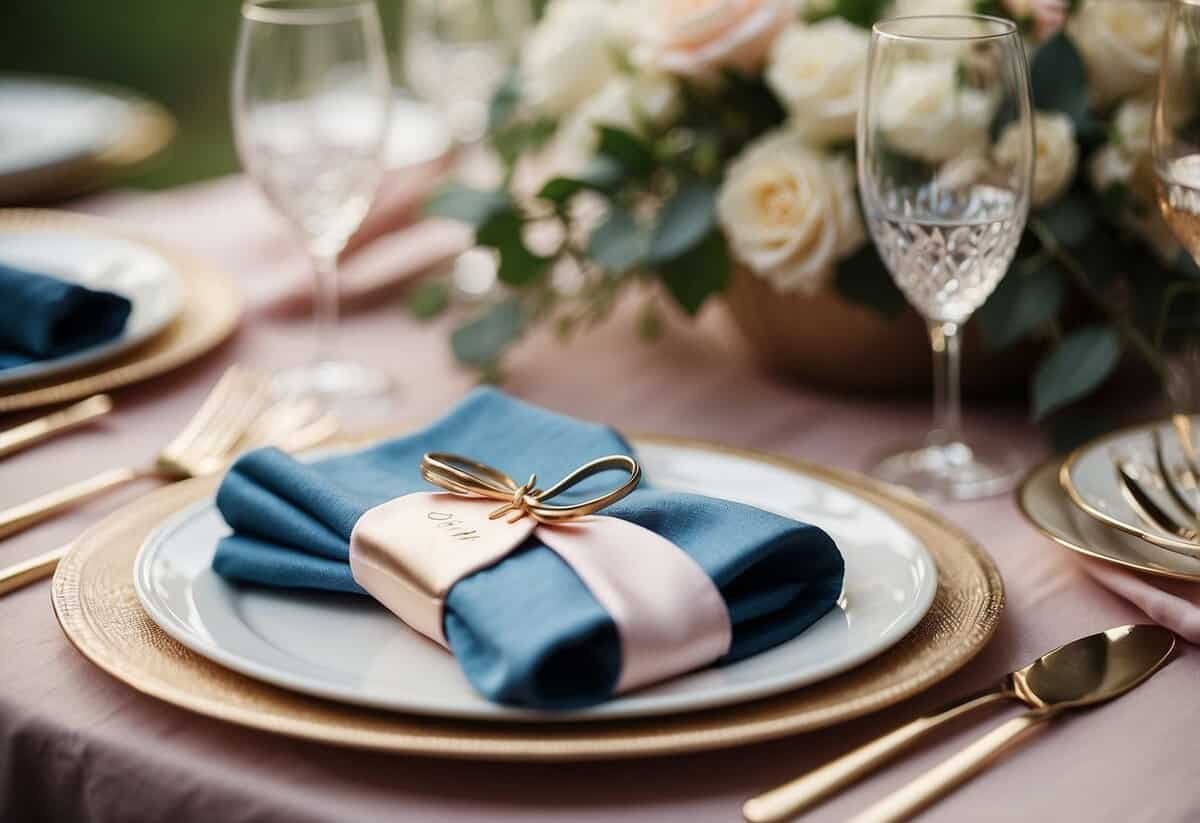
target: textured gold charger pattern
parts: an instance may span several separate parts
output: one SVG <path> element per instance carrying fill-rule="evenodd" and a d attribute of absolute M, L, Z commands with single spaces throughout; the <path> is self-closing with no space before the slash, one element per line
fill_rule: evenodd
<path fill-rule="evenodd" d="M 103 220 L 78 214 L 48 210 L 0 209 L 0 230 L 60 230 L 120 237 L 155 250 L 176 267 L 183 281 L 184 293 L 183 307 L 179 314 L 164 330 L 142 344 L 110 359 L 64 374 L 23 383 L 0 393 L 0 413 L 64 402 L 111 390 L 167 372 L 208 352 L 228 337 L 235 330 L 241 314 L 241 296 L 231 275 L 194 258 L 145 239 Z"/>
<path fill-rule="evenodd" d="M 600 721 L 574 724 L 470 723 L 356 708 L 286 691 L 229 671 L 191 652 L 171 639 L 142 611 L 133 587 L 132 566 L 140 544 L 165 518 L 212 493 L 217 479 L 192 480 L 157 492 L 116 513 L 83 535 L 60 565 L 53 584 L 53 601 L 62 629 L 82 653 L 107 672 L 143 692 L 211 717 L 273 732 L 343 745 L 431 756 L 511 760 L 581 760 L 662 755 L 734 746 L 830 725 L 885 707 L 924 689 L 958 669 L 983 647 L 996 627 L 1003 604 L 1003 586 L 992 559 L 968 537 L 920 503 L 867 479 L 797 461 L 688 441 L 693 446 L 744 455 L 844 487 L 891 514 L 926 544 L 938 568 L 939 584 L 933 605 L 918 627 L 889 651 L 850 672 L 795 692 L 726 708 L 647 720 Z M 672 439 L 642 436 L 637 441 L 680 442 Z"/>

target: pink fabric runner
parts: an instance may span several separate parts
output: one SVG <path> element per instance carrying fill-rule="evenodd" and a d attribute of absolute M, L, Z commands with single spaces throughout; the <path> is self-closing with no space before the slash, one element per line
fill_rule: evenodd
<path fill-rule="evenodd" d="M 745 798 L 976 688 L 1064 641 L 1118 624 L 1146 620 L 1139 610 L 1094 582 L 1069 553 L 1041 537 L 1021 519 L 1010 497 L 942 507 L 942 511 L 992 552 L 1007 583 L 1007 607 L 998 633 L 977 659 L 930 691 L 883 712 L 816 733 L 724 752 L 648 761 L 532 766 L 425 760 L 330 748 L 222 724 L 158 702 L 108 677 L 83 659 L 61 636 L 43 583 L 0 599 L 0 820 L 299 821 L 418 821 L 502 823 L 736 821 Z M 756 368 L 720 306 L 707 308 L 695 326 L 670 320 L 659 343 L 640 344 L 634 335 L 637 301 L 622 306 L 611 323 L 560 351 L 551 334 L 534 334 L 509 363 L 508 391 L 564 412 L 610 422 L 629 432 L 661 430 L 860 470 L 878 449 L 917 437 L 929 420 L 928 398 L 853 398 L 776 381 Z M 1126 697 L 1060 723 L 1031 738 L 922 818 L 931 821 L 1063 820 L 1180 822 L 1199 820 L 1200 653 L 1187 646 L 1167 668 Z M 258 316 L 220 352 L 159 380 L 117 393 L 118 412 L 103 423 L 0 462 L 0 507 L 128 460 L 148 458 L 194 408 L 224 368 L 234 360 L 269 369 L 293 363 L 309 351 L 309 324 Z M 244 181 L 233 178 L 156 195 L 110 195 L 80 205 L 238 272 L 250 300 L 260 302 L 305 266 L 286 229 Z M 343 332 L 346 349 L 395 373 L 406 388 L 399 416 L 416 421 L 443 413 L 469 389 L 473 376 L 455 367 L 446 342 L 448 319 L 419 325 L 393 301 L 346 317 Z M 1016 709 L 1009 708 L 939 735 L 884 772 L 835 798 L 805 820 L 842 820 L 929 768 Z M 118 503 L 151 488 L 146 484 L 0 544 L 0 563 L 11 563 L 62 544 Z M 1028 425 L 1023 408 L 968 407 L 968 426 L 1004 441 L 1032 462 L 1043 451 L 1043 436 Z M 14 425 L 25 416 L 8 416 L 0 426 Z"/>

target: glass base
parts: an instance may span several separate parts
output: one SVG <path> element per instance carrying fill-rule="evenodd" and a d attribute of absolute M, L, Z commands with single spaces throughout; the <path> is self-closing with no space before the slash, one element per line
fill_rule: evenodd
<path fill-rule="evenodd" d="M 336 359 L 326 359 L 283 370 L 274 377 L 272 385 L 275 392 L 281 397 L 314 397 L 327 409 L 337 415 L 343 424 L 349 427 L 366 424 L 388 422 L 394 410 L 395 386 L 391 377 L 384 372 L 355 361 Z"/>
<path fill-rule="evenodd" d="M 872 469 L 873 476 L 890 483 L 905 487 L 924 496 L 936 499 L 967 500 L 997 495 L 1012 490 L 1021 476 L 1022 466 L 1019 455 L 993 451 L 986 448 L 961 442 L 932 443 L 891 453 L 882 458 Z"/>

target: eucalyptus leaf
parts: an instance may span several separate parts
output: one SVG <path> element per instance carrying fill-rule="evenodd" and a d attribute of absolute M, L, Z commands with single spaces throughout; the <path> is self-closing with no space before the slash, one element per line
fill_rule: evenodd
<path fill-rule="evenodd" d="M 426 214 L 460 221 L 477 227 L 487 222 L 493 215 L 512 208 L 512 199 L 505 190 L 483 190 L 468 187 L 458 183 L 450 183 L 442 188 L 426 201 L 424 208 Z"/>
<path fill-rule="evenodd" d="M 907 306 L 906 298 L 895 284 L 872 243 L 865 243 L 852 255 L 839 262 L 834 279 L 835 290 L 846 300 L 866 306 L 886 317 L 897 317 Z"/>
<path fill-rule="evenodd" d="M 420 283 L 408 298 L 406 302 L 406 306 L 411 315 L 420 320 L 428 320 L 440 314 L 449 306 L 450 298 L 450 288 L 448 282 L 442 279 L 435 279 Z"/>
<path fill-rule="evenodd" d="M 627 131 L 613 127 L 601 125 L 596 128 L 599 135 L 598 154 L 608 157 L 620 164 L 626 171 L 635 176 L 644 176 L 650 173 L 655 167 L 653 148 L 647 141 Z"/>
<path fill-rule="evenodd" d="M 1070 117 L 1078 133 L 1083 134 L 1091 129 L 1088 107 L 1088 83 L 1085 65 L 1077 49 L 1064 32 L 1058 32 L 1037 49 L 1030 62 L 1030 79 L 1033 95 L 1033 101 L 1035 109 L 1059 111 Z"/>
<path fill-rule="evenodd" d="M 610 191 L 620 183 L 624 173 L 623 167 L 610 157 L 599 155 L 592 159 L 579 175 L 554 177 L 543 185 L 537 196 L 542 199 L 561 204 L 565 202 L 580 191 L 592 190 L 604 193 Z"/>
<path fill-rule="evenodd" d="M 613 204 L 609 208 L 606 218 L 591 234 L 587 251 L 588 257 L 610 273 L 621 274 L 635 267 L 644 257 L 646 246 L 646 236 L 631 213 L 625 209 Z"/>
<path fill-rule="evenodd" d="M 1006 276 L 975 315 L 985 344 L 989 349 L 998 350 L 1013 345 L 1057 316 L 1063 304 L 1066 292 L 1065 275 L 1057 265 L 1051 263 L 1029 274 L 1022 274 L 1015 269 Z"/>
<path fill-rule="evenodd" d="M 1088 240 L 1095 226 L 1095 213 L 1090 203 L 1082 195 L 1072 192 L 1036 211 L 1032 219 L 1040 220 L 1050 231 L 1061 246 L 1069 248 L 1078 247 Z"/>
<path fill-rule="evenodd" d="M 524 328 L 526 317 L 519 298 L 512 297 L 489 307 L 481 314 L 468 321 L 455 330 L 451 339 L 453 353 L 460 363 L 478 368 L 493 368 L 504 350 L 519 337 Z"/>
<path fill-rule="evenodd" d="M 539 256 L 528 250 L 523 239 L 524 221 L 515 209 L 509 209 L 496 214 L 477 230 L 476 239 L 480 245 L 496 248 L 500 256 L 500 263 L 497 275 L 502 282 L 518 287 L 530 284 L 543 277 L 552 262 L 552 258 Z"/>
<path fill-rule="evenodd" d="M 1058 345 L 1037 367 L 1033 380 L 1033 416 L 1036 421 L 1082 398 L 1100 386 L 1116 368 L 1121 356 L 1121 339 L 1116 329 L 1108 325 L 1093 325 L 1076 330 L 1065 336 Z"/>
<path fill-rule="evenodd" d="M 715 225 L 715 205 L 716 193 L 713 187 L 705 181 L 693 179 L 685 181 L 660 210 L 656 224 L 651 235 L 647 257 L 653 263 L 659 263 L 676 258 L 690 251 L 703 241 Z"/>
<path fill-rule="evenodd" d="M 658 269 L 661 278 L 674 298 L 687 313 L 695 314 L 708 297 L 724 290 L 732 278 L 733 265 L 723 233 L 718 229 L 714 229 L 699 244 L 683 255 L 660 265 Z"/>
<path fill-rule="evenodd" d="M 494 132 L 504 127 L 514 116 L 518 108 L 520 101 L 519 69 L 513 68 L 496 90 L 489 105 L 487 131 Z"/>

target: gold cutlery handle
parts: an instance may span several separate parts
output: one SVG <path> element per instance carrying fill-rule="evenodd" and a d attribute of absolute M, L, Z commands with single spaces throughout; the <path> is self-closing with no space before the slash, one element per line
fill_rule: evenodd
<path fill-rule="evenodd" d="M 967 698 L 931 716 L 921 717 L 802 776 L 747 801 L 742 808 L 743 817 L 750 823 L 782 823 L 888 762 L 930 731 L 974 709 L 1013 696 L 1002 687 Z"/>
<path fill-rule="evenodd" d="M 130 468 L 116 468 L 101 473 L 89 479 L 77 482 L 0 513 L 0 539 L 26 529 L 56 514 L 74 507 L 103 493 L 143 476 L 145 472 Z"/>
<path fill-rule="evenodd" d="M 113 406 L 110 396 L 101 394 L 93 396 L 58 411 L 0 433 L 0 457 L 7 456 L 22 449 L 27 448 L 52 436 L 83 425 L 108 413 Z"/>
<path fill-rule="evenodd" d="M 16 590 L 50 576 L 69 549 L 68 545 L 34 557 L 28 560 L 0 570 L 0 596 Z"/>
<path fill-rule="evenodd" d="M 851 819 L 850 823 L 892 823 L 911 819 L 915 814 L 963 783 L 989 765 L 1002 750 L 1027 731 L 1049 717 L 1047 712 L 1028 712 L 1006 722 L 934 768 Z"/>

